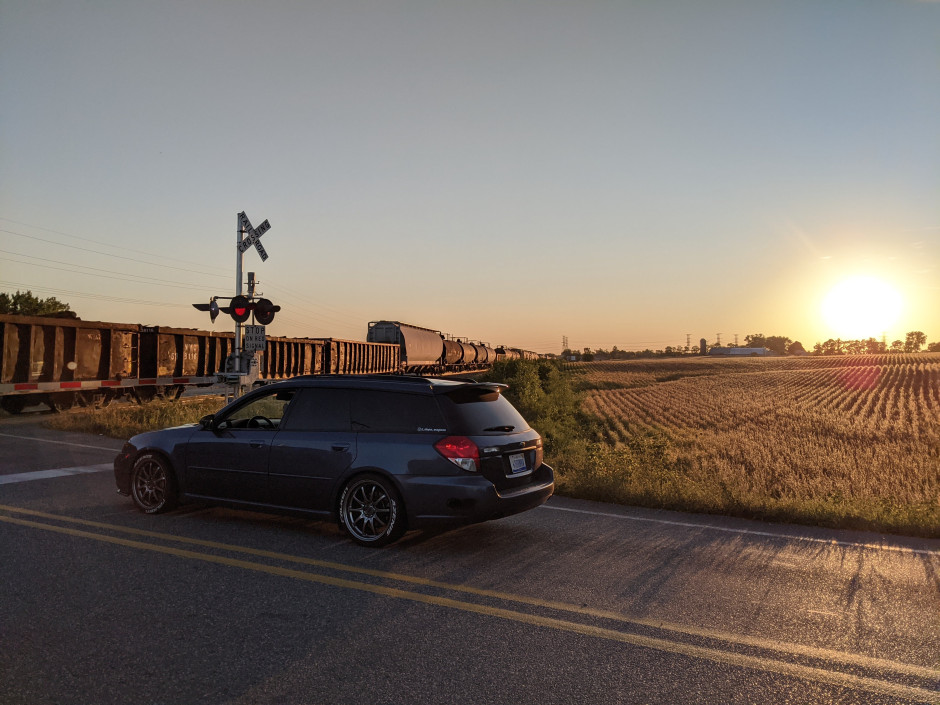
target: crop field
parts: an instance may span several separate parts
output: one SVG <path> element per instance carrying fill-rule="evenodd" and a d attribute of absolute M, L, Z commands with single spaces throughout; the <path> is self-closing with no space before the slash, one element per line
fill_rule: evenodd
<path fill-rule="evenodd" d="M 925 354 L 823 357 L 723 359 L 697 358 L 576 363 L 567 366 L 584 395 L 582 409 L 595 419 L 596 448 L 588 471 L 570 479 L 577 494 L 652 505 L 830 525 L 940 536 L 940 354 Z"/>

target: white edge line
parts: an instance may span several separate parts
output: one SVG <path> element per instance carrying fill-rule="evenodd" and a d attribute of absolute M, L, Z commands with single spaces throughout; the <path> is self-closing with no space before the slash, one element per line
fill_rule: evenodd
<path fill-rule="evenodd" d="M 113 469 L 113 464 L 109 463 L 90 466 L 82 466 L 66 468 L 34 471 L 5 475 L 0 475 L 0 485 L 9 484 L 81 474 L 103 472 Z"/>
<path fill-rule="evenodd" d="M 704 529 L 723 532 L 817 543 L 833 546 L 841 546 L 933 556 L 940 556 L 940 550 L 918 549 L 897 546 L 883 545 L 825 539 L 775 532 L 717 526 L 710 524 L 631 516 L 606 512 L 577 509 L 553 506 L 545 504 L 539 508 L 624 520 L 662 524 L 690 528 Z"/>
<path fill-rule="evenodd" d="M 67 442 L 53 440 L 26 436 L 20 436 L 12 434 L 0 433 L 0 436 L 15 439 L 63 445 L 107 451 L 117 454 L 118 451 L 112 448 Z"/>

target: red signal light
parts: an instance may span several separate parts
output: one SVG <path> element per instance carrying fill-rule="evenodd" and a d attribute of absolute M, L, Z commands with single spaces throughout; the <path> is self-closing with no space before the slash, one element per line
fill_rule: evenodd
<path fill-rule="evenodd" d="M 232 298 L 229 308 L 229 313 L 234 320 L 239 323 L 244 323 L 250 317 L 252 306 L 247 297 L 240 295 Z"/>
<path fill-rule="evenodd" d="M 275 314 L 281 307 L 273 304 L 271 301 L 265 298 L 261 298 L 254 303 L 254 314 L 256 322 L 261 325 L 268 325 L 274 320 Z"/>

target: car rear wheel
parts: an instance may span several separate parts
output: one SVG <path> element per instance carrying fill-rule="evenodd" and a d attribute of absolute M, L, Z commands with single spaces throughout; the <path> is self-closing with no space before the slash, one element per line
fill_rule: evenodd
<path fill-rule="evenodd" d="M 149 514 L 156 514 L 172 509 L 177 504 L 177 497 L 174 476 L 165 460 L 154 454 L 143 454 L 134 464 L 131 477 L 131 493 L 133 501 L 142 512 Z"/>
<path fill-rule="evenodd" d="M 404 507 L 391 481 L 378 475 L 369 474 L 353 478 L 344 488 L 341 494 L 339 504 L 339 514 L 341 526 L 353 540 L 361 545 L 375 547 L 386 545 L 398 539 L 405 531 Z"/>

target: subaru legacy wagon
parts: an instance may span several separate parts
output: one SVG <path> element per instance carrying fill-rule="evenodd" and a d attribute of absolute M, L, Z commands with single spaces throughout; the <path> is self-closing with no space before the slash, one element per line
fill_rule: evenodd
<path fill-rule="evenodd" d="M 542 439 L 502 394 L 506 385 L 390 375 L 300 377 L 255 389 L 197 424 L 138 434 L 127 442 L 113 464 L 119 493 L 130 496 L 141 511 L 154 514 L 170 510 L 180 502 L 196 501 L 261 511 L 300 513 L 334 519 L 357 544 L 380 547 L 397 539 L 409 528 L 459 525 L 503 517 L 540 506 L 554 491 L 554 471 L 543 462 Z"/>

